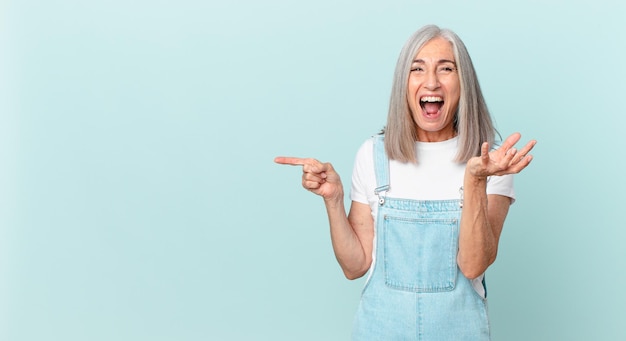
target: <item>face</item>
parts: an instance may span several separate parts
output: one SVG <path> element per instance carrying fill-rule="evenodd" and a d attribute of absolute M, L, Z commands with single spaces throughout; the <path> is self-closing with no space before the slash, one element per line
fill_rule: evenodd
<path fill-rule="evenodd" d="M 407 101 L 417 128 L 418 140 L 424 142 L 435 142 L 447 140 L 455 136 L 454 121 L 454 116 L 457 110 L 460 96 L 460 83 L 451 43 L 443 38 L 437 37 L 425 44 L 415 57 L 411 67 L 408 83 Z"/>

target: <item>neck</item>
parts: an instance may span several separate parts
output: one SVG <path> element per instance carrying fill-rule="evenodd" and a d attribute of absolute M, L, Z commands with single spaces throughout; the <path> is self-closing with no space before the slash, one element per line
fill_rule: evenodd
<path fill-rule="evenodd" d="M 457 132 L 453 130 L 448 132 L 440 131 L 433 132 L 418 130 L 417 139 L 420 142 L 440 142 L 448 140 L 453 138 L 457 136 Z"/>

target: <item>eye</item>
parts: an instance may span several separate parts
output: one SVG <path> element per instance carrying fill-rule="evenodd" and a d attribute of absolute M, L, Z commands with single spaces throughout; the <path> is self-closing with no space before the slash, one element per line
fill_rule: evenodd
<path fill-rule="evenodd" d="M 437 72 L 441 74 L 449 74 L 457 70 L 456 69 L 456 68 L 452 66 L 444 65 L 446 66 L 442 66 L 438 67 Z"/>
<path fill-rule="evenodd" d="M 422 72 L 425 70 L 421 67 L 419 66 L 416 66 L 412 67 L 410 71 L 413 72 Z"/>

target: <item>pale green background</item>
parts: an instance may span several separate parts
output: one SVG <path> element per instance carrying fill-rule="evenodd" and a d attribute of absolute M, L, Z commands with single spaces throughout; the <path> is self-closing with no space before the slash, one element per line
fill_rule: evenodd
<path fill-rule="evenodd" d="M 488 273 L 493 340 L 626 340 L 626 247 L 624 156 L 626 53 L 625 1 L 321 1 L 67 0 L 4 0 L 0 5 L 0 340 L 347 340 L 363 281 L 345 281 L 333 257 L 322 201 L 299 187 L 300 169 L 273 164 L 275 155 L 311 156 L 333 162 L 347 184 L 356 148 L 384 125 L 393 67 L 402 44 L 414 30 L 429 22 L 453 29 L 464 39 L 474 60 L 487 101 L 504 136 L 516 130 L 539 141 L 532 166 L 516 178 L 518 200 L 507 219 L 498 260 Z"/>

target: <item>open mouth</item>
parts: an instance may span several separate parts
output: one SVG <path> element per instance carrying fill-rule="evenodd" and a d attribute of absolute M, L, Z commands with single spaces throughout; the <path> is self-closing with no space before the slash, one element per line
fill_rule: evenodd
<path fill-rule="evenodd" d="M 420 99 L 420 105 L 422 109 L 426 116 L 434 116 L 438 114 L 440 110 L 444 103 L 443 97 L 435 96 L 425 96 Z"/>

